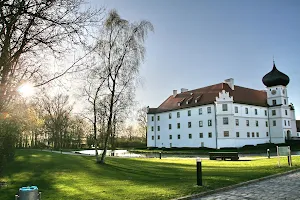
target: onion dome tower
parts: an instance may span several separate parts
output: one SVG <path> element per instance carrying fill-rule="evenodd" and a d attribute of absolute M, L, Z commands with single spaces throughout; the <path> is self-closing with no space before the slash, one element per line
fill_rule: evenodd
<path fill-rule="evenodd" d="M 290 80 L 288 76 L 285 74 L 279 71 L 276 67 L 275 62 L 273 62 L 273 69 L 263 77 L 262 81 L 265 86 L 269 87 L 281 85 L 283 86 L 287 86 Z"/>
<path fill-rule="evenodd" d="M 292 130 L 291 125 L 291 113 L 288 103 L 287 89 L 286 87 L 289 83 L 290 80 L 288 76 L 277 69 L 274 60 L 273 63 L 273 69 L 262 78 L 262 82 L 267 88 L 267 94 L 268 112 L 269 112 L 268 116 L 268 120 L 270 135 L 269 133 L 270 138 L 270 142 L 275 143 L 284 143 L 286 139 L 290 139 Z"/>

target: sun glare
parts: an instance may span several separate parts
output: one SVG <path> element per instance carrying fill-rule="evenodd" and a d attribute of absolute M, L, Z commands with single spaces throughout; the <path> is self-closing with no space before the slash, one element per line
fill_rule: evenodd
<path fill-rule="evenodd" d="M 19 85 L 18 91 L 21 95 L 21 96 L 25 97 L 29 97 L 34 95 L 35 93 L 35 88 L 29 83 L 26 83 L 22 84 L 20 87 Z"/>

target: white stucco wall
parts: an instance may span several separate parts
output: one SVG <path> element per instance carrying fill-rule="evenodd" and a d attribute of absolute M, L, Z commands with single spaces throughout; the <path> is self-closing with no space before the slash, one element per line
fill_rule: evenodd
<path fill-rule="evenodd" d="M 147 147 L 153 147 L 156 143 L 156 147 L 164 147 L 168 148 L 173 147 L 204 147 L 215 148 L 216 144 L 215 129 L 215 125 L 214 104 L 203 106 L 183 109 L 162 113 L 152 114 L 148 114 L 148 130 Z M 151 127 L 156 125 L 156 131 L 151 131 Z M 212 125 L 208 127 L 208 120 L 212 120 Z M 203 121 L 203 126 L 199 128 L 199 121 Z M 209 106 L 211 109 L 211 113 L 207 113 L 207 109 Z M 150 117 L 155 116 L 156 121 L 152 121 Z M 208 137 L 208 133 L 213 133 L 211 138 Z M 202 113 L 203 114 L 199 115 L 199 109 L 202 109 Z M 181 113 L 178 119 L 177 117 L 177 112 Z M 189 129 L 188 125 L 189 121 L 191 123 L 191 127 Z M 180 128 L 177 128 L 177 123 L 180 123 Z M 203 133 L 203 138 L 200 138 L 200 133 Z M 189 109 L 191 113 L 191 116 L 188 116 Z M 192 134 L 192 139 L 189 138 L 189 134 Z M 169 114 L 173 117 L 169 120 Z M 160 120 L 158 121 L 156 120 L 159 115 Z M 158 125 L 160 127 L 160 131 L 157 130 Z M 169 124 L 171 124 L 171 129 L 169 129 Z M 172 135 L 172 139 L 170 139 L 170 135 Z M 180 139 L 178 139 L 178 135 L 180 135 Z M 152 136 L 154 136 L 154 140 L 152 140 Z M 159 135 L 160 139 L 157 139 Z"/>
<path fill-rule="evenodd" d="M 211 148 L 234 147 L 241 147 L 245 145 L 255 145 L 265 143 L 284 143 L 289 130 L 292 136 L 296 136 L 295 123 L 293 118 L 294 114 L 289 108 L 288 104 L 287 89 L 283 86 L 272 87 L 267 89 L 268 101 L 272 106 L 272 100 L 276 99 L 276 106 L 268 108 L 266 107 L 250 105 L 235 103 L 233 97 L 230 97 L 228 92 L 221 91 L 213 104 L 176 110 L 168 112 L 153 114 L 148 114 L 148 130 L 147 147 L 163 147 L 167 148 L 174 147 L 207 147 Z M 223 112 L 223 104 L 227 104 L 227 110 Z M 228 124 L 223 123 L 224 117 L 228 118 Z M 211 113 L 207 113 L 207 107 L 211 107 Z M 212 126 L 208 126 L 208 120 L 212 120 Z M 203 127 L 199 127 L 199 121 L 203 121 Z M 230 135 L 225 137 L 224 131 L 228 131 Z M 276 115 L 272 115 L 272 110 L 276 110 Z M 208 138 L 208 133 L 212 133 L 212 138 Z M 271 90 L 276 90 L 276 94 L 272 94 Z M 177 119 L 177 112 L 180 112 L 180 117 Z M 202 109 L 202 115 L 199 114 L 199 109 Z M 188 127 L 188 122 L 191 122 L 191 128 Z M 177 128 L 177 123 L 180 123 L 180 129 Z M 203 132 L 203 138 L 198 137 Z M 188 116 L 189 109 L 191 112 L 191 116 Z M 273 126 L 274 119 L 276 122 L 276 126 Z M 168 119 L 171 112 L 172 119 Z M 249 126 L 245 123 L 249 120 Z M 189 134 L 192 134 L 192 138 L 189 138 Z M 180 134 L 180 140 L 176 137 Z M 158 115 L 160 118 L 159 122 L 157 119 Z M 154 130 L 150 131 L 153 125 Z M 156 129 L 159 125 L 160 130 Z M 238 119 L 238 125 L 235 124 Z M 171 123 L 171 129 L 168 128 Z M 151 120 L 153 115 L 154 121 Z M 236 136 L 238 131 L 239 137 Z M 172 139 L 169 138 L 172 134 Z M 247 108 L 248 113 L 245 112 Z M 250 137 L 247 136 L 249 132 Z"/>

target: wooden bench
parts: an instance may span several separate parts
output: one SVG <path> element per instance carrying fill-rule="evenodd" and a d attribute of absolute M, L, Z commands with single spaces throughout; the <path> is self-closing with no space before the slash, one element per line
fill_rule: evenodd
<path fill-rule="evenodd" d="M 219 159 L 224 160 L 228 159 L 233 160 L 239 160 L 238 152 L 209 152 L 209 156 L 210 160 L 214 160 Z"/>

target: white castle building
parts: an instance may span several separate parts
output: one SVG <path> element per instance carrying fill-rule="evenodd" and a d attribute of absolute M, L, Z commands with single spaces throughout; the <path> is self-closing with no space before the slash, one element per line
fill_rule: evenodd
<path fill-rule="evenodd" d="M 147 137 L 147 147 L 163 147 L 167 148 L 178 147 L 206 147 L 210 148 L 237 147 L 241 147 L 245 145 L 255 145 L 265 143 L 284 143 L 286 139 L 290 139 L 293 136 L 297 136 L 295 113 L 293 105 L 289 103 L 287 88 L 289 81 L 289 77 L 277 70 L 274 62 L 272 71 L 265 75 L 262 80 L 267 90 L 257 90 L 234 85 L 234 79 L 228 79 L 221 83 L 193 90 L 190 90 L 182 88 L 179 94 L 175 89 L 172 95 L 167 98 L 158 108 L 148 108 L 147 121 L 148 128 Z"/>

